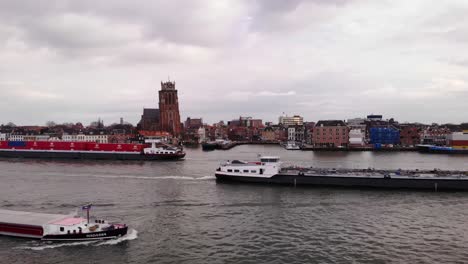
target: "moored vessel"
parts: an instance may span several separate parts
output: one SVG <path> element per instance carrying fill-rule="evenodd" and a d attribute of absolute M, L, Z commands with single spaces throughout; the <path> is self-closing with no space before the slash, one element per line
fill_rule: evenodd
<path fill-rule="evenodd" d="M 284 146 L 286 150 L 300 150 L 300 145 L 293 141 L 290 141 L 286 143 L 285 142 Z"/>
<path fill-rule="evenodd" d="M 468 148 L 456 148 L 449 146 L 444 146 L 426 145 L 417 145 L 417 148 L 419 152 L 423 153 L 442 154 L 468 154 Z"/>
<path fill-rule="evenodd" d="M 32 158 L 55 159 L 84 159 L 107 160 L 177 160 L 185 157 L 185 152 L 180 148 L 168 145 L 156 139 L 147 139 L 144 144 L 122 143 L 107 143 L 85 142 L 51 141 L 0 141 L 0 157 L 15 158 Z"/>
<path fill-rule="evenodd" d="M 282 184 L 293 186 L 303 185 L 366 188 L 419 189 L 434 190 L 459 190 L 468 191 L 468 171 L 423 170 L 400 170 L 352 169 L 334 169 L 306 167 L 283 167 L 278 156 L 263 156 L 257 161 L 249 162 L 237 160 L 229 161 L 222 163 L 220 167 L 216 170 L 215 175 L 218 181 L 253 183 Z"/>
<path fill-rule="evenodd" d="M 126 235 L 128 230 L 128 226 L 120 223 L 112 223 L 107 220 L 91 217 L 89 214 L 91 204 L 81 207 L 88 213 L 86 218 L 76 215 L 66 215 L 18 211 L 6 210 L 0 209 L 0 235 L 28 238 L 52 241 L 72 241 L 95 240 L 112 239 Z"/>

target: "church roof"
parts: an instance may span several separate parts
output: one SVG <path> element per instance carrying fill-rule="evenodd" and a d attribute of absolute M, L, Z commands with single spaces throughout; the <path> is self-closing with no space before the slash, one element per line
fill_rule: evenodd
<path fill-rule="evenodd" d="M 143 113 L 143 118 L 148 119 L 155 119 L 153 118 L 159 119 L 160 114 L 160 110 L 158 109 L 148 108 L 144 108 Z"/>

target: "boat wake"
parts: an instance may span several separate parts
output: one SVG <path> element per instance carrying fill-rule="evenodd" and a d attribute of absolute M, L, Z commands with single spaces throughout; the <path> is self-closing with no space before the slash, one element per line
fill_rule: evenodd
<path fill-rule="evenodd" d="M 99 246 L 112 245 L 116 245 L 125 241 L 134 240 L 138 238 L 138 231 L 134 229 L 130 229 L 126 235 L 116 239 L 101 241 L 91 241 L 69 242 L 62 243 L 58 242 L 53 242 L 35 241 L 33 246 L 25 246 L 17 247 L 17 249 L 22 249 L 40 251 L 48 249 L 52 249 L 65 247 L 82 246 Z M 45 245 L 44 243 L 49 243 Z"/>
<path fill-rule="evenodd" d="M 63 243 L 45 242 L 41 241 L 39 242 L 34 242 L 38 244 L 39 245 L 31 246 L 25 246 L 17 247 L 17 249 L 22 249 L 40 251 L 47 249 L 51 249 L 64 247 L 77 246 L 86 246 L 97 242 L 95 241 L 91 241 L 73 242 Z M 44 244 L 44 243 L 49 243 L 45 245 Z"/>
<path fill-rule="evenodd" d="M 122 175 L 92 175 L 78 174 L 74 174 L 72 175 L 66 175 L 69 177 L 85 177 L 102 178 L 123 179 L 128 179 L 155 180 L 162 180 L 166 179 L 183 180 L 212 180 L 216 178 L 215 176 L 204 176 L 200 175 L 192 176 L 179 176 L 175 175 L 159 176 L 152 177 L 144 176 Z"/>
<path fill-rule="evenodd" d="M 95 246 L 108 245 L 115 245 L 120 243 L 126 241 L 134 240 L 138 238 L 138 231 L 134 229 L 130 229 L 128 233 L 126 235 L 116 239 L 103 241 L 96 244 Z"/>

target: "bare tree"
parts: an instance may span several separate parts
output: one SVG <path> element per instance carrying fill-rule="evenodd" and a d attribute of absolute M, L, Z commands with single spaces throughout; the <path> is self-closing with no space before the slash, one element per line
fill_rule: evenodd
<path fill-rule="evenodd" d="M 56 125 L 57 124 L 53 121 L 47 121 L 46 124 L 46 126 L 50 128 L 51 127 L 55 127 Z"/>

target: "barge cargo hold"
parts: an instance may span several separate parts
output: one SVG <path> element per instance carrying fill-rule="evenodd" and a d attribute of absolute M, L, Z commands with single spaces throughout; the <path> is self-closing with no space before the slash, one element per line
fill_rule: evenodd
<path fill-rule="evenodd" d="M 53 159 L 84 159 L 107 160 L 177 160 L 185 157 L 185 153 L 182 149 L 163 144 L 157 140 L 147 140 L 145 144 L 130 144 L 82 142 L 48 141 L 43 142 L 37 141 L 0 141 L 0 157 L 11 158 L 30 158 Z"/>
<path fill-rule="evenodd" d="M 123 236 L 127 233 L 128 227 L 124 224 L 120 224 L 110 223 L 105 220 L 95 219 L 90 219 L 88 210 L 88 218 L 84 218 L 76 216 L 68 215 L 40 213 L 19 211 L 6 210 L 0 209 L 0 235 L 53 241 L 94 240 L 111 239 Z M 89 205 L 84 209 L 89 210 Z"/>
<path fill-rule="evenodd" d="M 311 186 L 328 186 L 362 188 L 410 189 L 432 190 L 436 191 L 443 190 L 457 190 L 468 191 L 468 171 L 415 170 L 392 170 L 358 169 L 333 169 L 289 167 L 283 168 L 278 157 L 262 157 L 260 161 L 252 162 L 247 162 L 235 160 L 224 163 L 216 170 L 215 175 L 218 181 L 253 183 L 280 184 L 292 186 L 308 185 Z"/>

